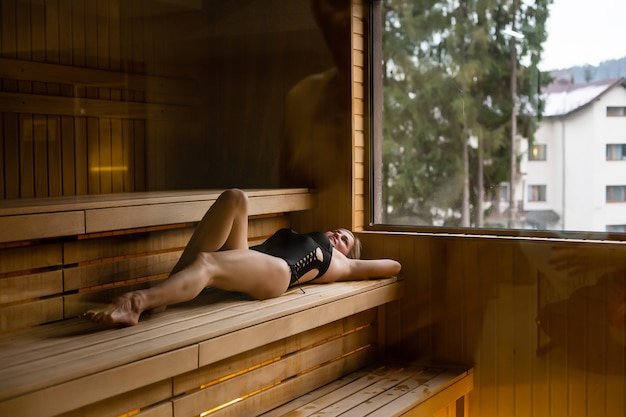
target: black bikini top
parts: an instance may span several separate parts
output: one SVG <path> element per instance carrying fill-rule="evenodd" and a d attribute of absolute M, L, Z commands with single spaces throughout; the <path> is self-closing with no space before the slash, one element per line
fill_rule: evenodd
<path fill-rule="evenodd" d="M 317 232 L 301 234 L 289 229 L 280 229 L 263 243 L 259 245 L 251 247 L 251 249 L 284 259 L 290 267 L 292 272 L 292 283 L 298 280 L 309 271 L 317 269 L 318 273 L 313 279 L 320 277 L 328 270 L 331 261 L 333 246 L 325 233 Z"/>

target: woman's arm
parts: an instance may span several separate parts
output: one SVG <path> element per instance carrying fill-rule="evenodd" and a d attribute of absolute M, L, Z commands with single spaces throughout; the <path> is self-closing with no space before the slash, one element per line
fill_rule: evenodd
<path fill-rule="evenodd" d="M 389 259 L 377 259 L 371 260 L 351 259 L 346 257 L 337 250 L 333 250 L 333 256 L 329 269 L 323 276 L 316 280 L 316 282 L 325 283 L 340 281 L 357 280 L 379 277 L 387 277 L 392 276 L 400 272 L 401 268 L 401 264 L 395 260 Z"/>

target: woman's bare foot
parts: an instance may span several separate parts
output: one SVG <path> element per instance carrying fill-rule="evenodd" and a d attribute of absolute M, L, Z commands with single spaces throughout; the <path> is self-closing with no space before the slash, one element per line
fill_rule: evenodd
<path fill-rule="evenodd" d="M 143 298 L 140 292 L 132 292 L 123 295 L 116 299 L 114 303 L 103 308 L 99 309 L 90 310 L 81 314 L 80 318 L 91 321 L 98 324 L 110 324 L 115 323 L 129 326 L 133 326 L 137 324 L 140 316 L 143 311 Z"/>

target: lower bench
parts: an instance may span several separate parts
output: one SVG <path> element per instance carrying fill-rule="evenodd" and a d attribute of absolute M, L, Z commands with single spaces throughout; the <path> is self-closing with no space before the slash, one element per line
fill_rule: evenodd
<path fill-rule="evenodd" d="M 262 415 L 262 417 L 296 417 L 329 416 L 356 417 L 433 416 L 440 415 L 448 417 L 454 416 L 459 417 L 468 415 L 468 394 L 473 388 L 473 369 L 461 368 L 455 366 L 435 367 L 431 365 L 411 364 L 407 366 L 394 365 L 372 366 L 367 369 L 357 371 Z"/>
<path fill-rule="evenodd" d="M 192 302 L 171 307 L 167 311 L 141 321 L 137 326 L 126 328 L 99 327 L 76 319 L 70 319 L 4 335 L 0 338 L 0 416 L 151 416 L 235 416 L 256 415 L 273 409 L 374 362 L 385 333 L 378 324 L 382 306 L 402 296 L 403 283 L 390 279 L 303 286 L 304 292 L 297 288 L 278 298 L 256 302 L 240 295 L 218 291 L 208 291 Z"/>

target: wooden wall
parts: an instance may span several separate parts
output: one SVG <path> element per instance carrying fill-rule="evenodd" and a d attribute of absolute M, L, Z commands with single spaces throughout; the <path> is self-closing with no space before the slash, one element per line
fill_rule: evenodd
<path fill-rule="evenodd" d="M 392 357 L 424 357 L 464 363 L 475 367 L 475 388 L 470 401 L 471 416 L 621 416 L 625 414 L 626 372 L 624 317 L 626 274 L 626 244 L 600 242 L 590 243 L 510 238 L 416 234 L 391 234 L 363 233 L 361 237 L 364 243 L 366 256 L 383 256 L 401 260 L 406 288 L 404 299 L 388 310 L 388 336 L 393 347 L 388 353 Z M 585 269 L 580 273 L 569 273 L 557 270 L 550 262 L 563 254 L 567 255 L 566 265 L 574 267 L 580 263 Z"/>
<path fill-rule="evenodd" d="M 291 87 L 305 77 L 332 66 L 330 55 L 311 15 L 308 0 L 223 2 L 215 0 L 182 1 L 120 0 L 3 0 L 0 4 L 0 133 L 2 144 L 0 148 L 0 196 L 4 199 L 174 189 L 240 187 L 275 187 L 279 182 L 278 167 L 285 98 Z"/>

